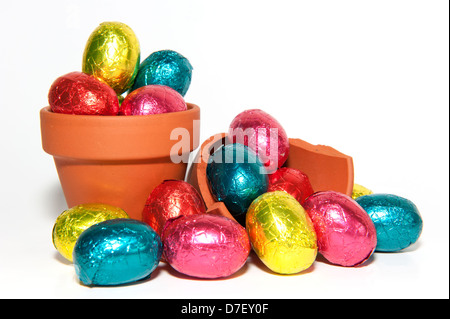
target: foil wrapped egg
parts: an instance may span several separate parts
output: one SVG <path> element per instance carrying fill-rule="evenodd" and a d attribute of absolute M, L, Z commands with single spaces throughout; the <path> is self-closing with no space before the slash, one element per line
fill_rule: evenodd
<path fill-rule="evenodd" d="M 372 194 L 373 194 L 373 191 L 361 185 L 355 183 L 353 186 L 352 194 L 352 198 L 355 199 L 361 196 Z"/>
<path fill-rule="evenodd" d="M 301 204 L 303 204 L 307 197 L 314 193 L 312 186 L 307 175 L 298 169 L 286 167 L 282 167 L 274 173 L 269 175 L 269 182 L 268 191 L 284 191 L 288 193 L 294 197 Z"/>
<path fill-rule="evenodd" d="M 114 206 L 103 204 L 94 203 L 92 204 L 84 204 L 75 206 L 61 213 L 56 220 L 52 232 L 52 237 L 53 245 L 64 258 L 72 262 L 72 254 L 76 241 L 83 231 L 96 224 L 106 220 L 129 217 L 125 211 L 120 208 Z"/>
<path fill-rule="evenodd" d="M 142 215 L 143 221 L 149 225 L 161 236 L 164 226 L 169 219 L 176 218 L 183 215 L 190 215 L 206 213 L 206 208 L 202 198 L 195 188 L 190 184 L 181 180 L 166 180 L 155 188 L 148 197 Z"/>
<path fill-rule="evenodd" d="M 285 163 L 289 154 L 289 139 L 282 125 L 274 118 L 269 114 L 259 109 L 251 109 L 242 112 L 235 117 L 230 124 L 228 137 L 231 142 L 244 144 L 256 152 L 266 167 L 269 173 L 273 173 Z"/>
<path fill-rule="evenodd" d="M 312 222 L 304 209 L 294 197 L 283 191 L 276 191 L 266 193 L 255 199 L 249 208 L 246 217 L 246 226 L 253 249 L 262 262 L 271 270 L 276 273 L 283 274 L 293 274 L 298 273 L 308 268 L 314 263 L 317 253 L 317 239 Z"/>
<path fill-rule="evenodd" d="M 376 251 L 387 252 L 395 252 L 407 248 L 418 240 L 422 232 L 423 226 L 423 220 L 417 207 L 414 203 L 407 199 L 396 195 L 388 194 L 371 194 L 359 197 L 355 200 L 368 214 L 372 220 L 375 226 L 377 234 L 377 242 Z"/>
<path fill-rule="evenodd" d="M 119 102 L 114 90 L 106 84 L 93 77 L 81 72 L 72 72 L 57 78 L 51 85 L 48 95 L 48 99 L 51 110 L 56 113 L 84 115 L 117 115 L 119 110 Z"/>
<path fill-rule="evenodd" d="M 259 159 L 254 151 L 242 144 L 229 144 L 220 146 L 209 158 L 206 171 L 208 182 L 211 192 L 217 201 L 223 202 L 229 211 L 241 224 L 245 224 L 245 214 L 252 201 L 267 191 L 268 183 L 268 178 L 266 169 Z"/>
<path fill-rule="evenodd" d="M 148 115 L 183 111 L 187 110 L 187 105 L 182 96 L 170 87 L 159 85 L 148 85 L 135 90 L 126 96 L 121 105 L 120 108 L 119 114 L 124 115 Z"/>
<path fill-rule="evenodd" d="M 105 221 L 90 227 L 81 234 L 76 243 L 73 253 L 73 260 L 76 274 L 82 283 L 89 286 L 107 286 L 120 285 L 134 282 L 149 277 L 159 263 L 162 252 L 162 244 L 160 238 L 152 228 L 146 224 L 140 221 L 132 219 L 115 219 Z"/>
<path fill-rule="evenodd" d="M 140 87 L 153 84 L 164 85 L 171 87 L 184 97 L 187 92 L 191 82 L 193 68 L 187 58 L 175 51 L 171 50 L 163 50 L 152 53 L 139 65 L 139 70 L 133 85 L 132 90 L 134 90 Z"/>
<path fill-rule="evenodd" d="M 251 249 L 250 241 L 245 229 L 235 221 L 222 216 L 210 214 L 199 214 L 179 217 L 170 221 L 163 234 L 164 254 L 164 258 L 175 270 L 186 275 L 199 278 L 210 279 L 227 277 L 235 273 L 245 264 Z"/>
<path fill-rule="evenodd" d="M 375 226 L 369 216 L 355 200 L 344 194 L 333 191 L 322 191 L 313 194 L 306 199 L 303 206 L 311 218 L 317 235 L 319 253 L 330 262 L 334 264 L 348 267 L 359 265 L 368 260 L 374 251 L 377 244 L 377 239 Z"/>
<path fill-rule="evenodd" d="M 117 94 L 121 94 L 128 90 L 132 85 L 139 69 L 140 57 L 140 47 L 138 39 L 132 29 L 126 24 L 119 22 L 104 22 L 99 25 L 91 34 L 86 44 L 83 56 L 82 71 L 95 77 L 108 84 Z"/>

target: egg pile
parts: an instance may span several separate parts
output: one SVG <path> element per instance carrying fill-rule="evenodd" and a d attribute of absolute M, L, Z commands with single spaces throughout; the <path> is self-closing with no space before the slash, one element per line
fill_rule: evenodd
<path fill-rule="evenodd" d="M 166 180 L 151 191 L 142 212 L 142 220 L 131 219 L 121 208 L 101 203 L 88 203 L 69 208 L 58 217 L 53 227 L 52 238 L 56 250 L 73 265 L 80 282 L 89 286 L 113 286 L 126 284 L 149 278 L 160 262 L 165 262 L 179 273 L 196 278 L 210 279 L 230 277 L 243 267 L 252 251 L 275 274 L 298 274 L 311 267 L 320 253 L 330 264 L 353 268 L 367 261 L 375 251 L 395 252 L 404 249 L 418 240 L 422 230 L 423 222 L 417 207 L 407 199 L 389 194 L 377 194 L 355 183 L 352 196 L 329 190 L 314 190 L 305 172 L 285 166 L 289 155 L 289 139 L 282 125 L 271 115 L 259 109 L 250 109 L 240 113 L 230 123 L 227 140 L 210 155 L 205 172 L 210 192 L 218 202 L 223 202 L 233 218 L 208 213 L 201 194 L 188 182 L 181 180 Z M 107 22 L 100 25 L 88 39 L 83 57 L 82 72 L 72 72 L 57 78 L 49 90 L 49 101 L 52 112 L 79 115 L 127 116 L 186 111 L 184 97 L 191 83 L 192 67 L 187 59 L 175 51 L 167 50 L 154 52 L 140 64 L 140 46 L 134 33 L 127 25 L 117 22 Z"/>
<path fill-rule="evenodd" d="M 83 115 L 146 115 L 182 111 L 186 110 L 187 106 L 183 98 L 190 86 L 193 68 L 188 60 L 178 52 L 171 50 L 163 50 L 151 53 L 140 65 L 140 45 L 138 39 L 132 29 L 126 24 L 119 22 L 103 22 L 91 34 L 87 41 L 82 60 L 82 70 L 69 73 L 61 76 L 54 81 L 49 91 L 48 98 L 51 110 L 56 113 Z"/>
<path fill-rule="evenodd" d="M 423 223 L 417 207 L 410 200 L 389 194 L 376 194 L 363 186 L 354 183 L 352 196 L 330 190 L 314 190 L 306 174 L 297 169 L 284 166 L 289 153 L 289 143 L 285 131 L 278 121 L 262 110 L 254 109 L 244 111 L 237 115 L 230 124 L 227 143 L 213 153 L 209 159 L 207 174 L 210 190 L 217 201 L 222 201 L 236 220 L 244 222 L 254 251 L 264 264 L 275 273 L 284 274 L 299 273 L 312 265 L 318 252 L 331 264 L 348 267 L 362 265 L 376 251 L 386 251 L 393 252 L 401 250 L 416 242 L 421 234 Z M 227 148 L 236 148 L 238 144 L 242 155 L 232 154 L 234 159 L 247 158 L 246 151 L 258 156 L 263 167 L 259 167 L 260 174 L 267 174 L 267 185 L 265 189 L 254 183 L 254 178 L 246 173 L 242 166 L 249 164 L 245 161 L 226 161 L 223 155 L 214 156 Z M 251 203 L 236 215 L 234 207 L 236 202 Z M 223 189 L 227 190 L 229 194 L 224 194 Z"/>

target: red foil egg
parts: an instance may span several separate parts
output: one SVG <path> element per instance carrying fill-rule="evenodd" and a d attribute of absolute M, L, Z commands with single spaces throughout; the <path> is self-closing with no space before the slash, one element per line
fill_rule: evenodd
<path fill-rule="evenodd" d="M 251 245 L 245 228 L 235 221 L 222 216 L 210 214 L 195 215 L 183 216 L 177 219 L 170 221 L 163 234 L 164 254 L 165 259 L 173 268 L 179 272 L 189 276 L 208 279 L 216 278 L 227 277 L 235 273 L 245 264 L 251 249 Z"/>
<path fill-rule="evenodd" d="M 303 206 L 311 218 L 317 235 L 318 247 L 319 252 L 331 263 L 343 266 L 355 266 L 360 264 L 367 260 L 373 253 L 377 244 L 376 229 L 370 217 L 365 211 L 357 202 L 347 195 L 332 191 L 322 191 L 314 194 L 307 198 Z"/>
<path fill-rule="evenodd" d="M 284 164 L 288 157 L 289 153 L 289 139 L 284 129 L 277 120 L 267 113 L 259 109 L 251 109 L 242 112 L 236 116 L 230 124 L 228 137 L 231 142 L 244 144 L 254 150 L 266 167 L 267 171 L 271 173 Z"/>
<path fill-rule="evenodd" d="M 274 173 L 269 175 L 269 181 L 268 192 L 277 191 L 284 191 L 288 193 L 294 197 L 300 204 L 303 204 L 307 197 L 313 194 L 314 192 L 308 177 L 307 175 L 298 169 L 286 167 L 282 167 Z"/>
<path fill-rule="evenodd" d="M 81 115 L 117 115 L 119 108 L 119 102 L 116 94 L 112 88 L 94 77 L 81 72 L 71 72 L 56 79 L 49 90 L 48 99 L 51 110 L 56 113 L 74 114 Z"/>
<path fill-rule="evenodd" d="M 182 96 L 176 91 L 168 86 L 158 85 L 148 85 L 136 89 L 126 96 L 120 107 L 119 113 L 122 115 L 147 115 L 183 111 L 187 110 L 187 105 Z"/>
<path fill-rule="evenodd" d="M 161 236 L 164 226 L 169 219 L 180 217 L 182 215 L 188 215 L 201 214 L 206 212 L 206 208 L 202 198 L 194 187 L 185 181 L 179 180 L 166 180 L 155 188 L 148 197 L 142 215 L 143 221 L 153 228 L 157 234 Z"/>

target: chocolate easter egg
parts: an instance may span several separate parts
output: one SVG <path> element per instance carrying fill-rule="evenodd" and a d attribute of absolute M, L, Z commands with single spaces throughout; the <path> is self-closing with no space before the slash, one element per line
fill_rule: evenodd
<path fill-rule="evenodd" d="M 355 199 L 361 196 L 372 194 L 373 194 L 373 191 L 361 185 L 354 183 L 352 193 L 352 198 Z"/>
<path fill-rule="evenodd" d="M 289 139 L 282 125 L 273 117 L 269 114 L 259 109 L 250 109 L 242 112 L 235 117 L 230 124 L 228 138 L 234 143 L 240 143 L 246 145 L 256 152 L 267 169 L 269 173 L 273 173 L 276 169 L 281 167 L 287 160 L 289 153 Z"/>
<path fill-rule="evenodd" d="M 269 175 L 269 182 L 268 191 L 284 191 L 288 193 L 294 197 L 302 205 L 306 198 L 314 193 L 312 186 L 307 175 L 298 169 L 286 167 L 282 167 L 272 174 Z"/>
<path fill-rule="evenodd" d="M 317 236 L 319 252 L 330 262 L 337 265 L 346 266 L 355 266 L 363 263 L 371 256 L 375 249 L 377 242 L 376 229 L 370 217 L 358 203 L 350 197 L 342 193 L 331 191 L 322 191 L 309 196 L 305 201 L 303 206 L 312 220 Z"/>
<path fill-rule="evenodd" d="M 60 254 L 69 261 L 72 261 L 72 257 L 73 249 L 78 238 L 83 231 L 96 224 L 106 220 L 129 217 L 125 211 L 117 207 L 109 205 L 97 203 L 85 204 L 75 206 L 61 213 L 56 220 L 52 232 L 52 240 L 55 247 Z"/>
<path fill-rule="evenodd" d="M 77 276 L 83 284 L 90 286 L 110 286 L 131 283 L 149 277 L 159 263 L 162 252 L 162 244 L 160 238 L 152 228 L 143 222 L 132 219 L 116 219 L 104 221 L 89 228 L 82 233 L 76 242 L 73 253 L 73 260 Z"/>
<path fill-rule="evenodd" d="M 131 88 L 139 68 L 140 58 L 140 47 L 138 39 L 132 29 L 126 24 L 119 22 L 104 22 L 99 25 L 91 34 L 86 44 L 83 56 L 82 71 L 95 77 L 108 84 L 117 94 L 121 94 Z"/>
<path fill-rule="evenodd" d="M 368 214 L 374 223 L 377 234 L 377 242 L 376 251 L 393 252 L 407 248 L 418 240 L 422 232 L 423 226 L 423 221 L 419 211 L 416 205 L 408 199 L 392 194 L 371 194 L 359 197 L 355 200 Z"/>
<path fill-rule="evenodd" d="M 268 183 L 268 179 L 266 170 L 254 151 L 242 144 L 230 144 L 221 146 L 208 158 L 207 173 L 207 178 L 211 192 L 217 201 L 223 202 L 234 218 L 245 224 L 245 214 L 252 201 L 262 194 L 267 191 Z"/>
<path fill-rule="evenodd" d="M 254 200 L 248 210 L 246 217 L 246 226 L 253 249 L 264 264 L 274 272 L 281 274 L 291 274 L 298 273 L 310 267 L 315 260 L 317 253 L 317 240 L 313 225 L 309 217 L 303 208 L 294 197 L 283 191 L 266 192 Z"/>
<path fill-rule="evenodd" d="M 71 72 L 56 79 L 51 86 L 48 95 L 48 99 L 51 110 L 56 113 L 84 115 L 117 115 L 119 110 L 119 101 L 113 89 L 106 84 L 93 77 L 81 72 Z"/>
<path fill-rule="evenodd" d="M 191 215 L 204 213 L 206 212 L 206 208 L 202 198 L 195 188 L 187 182 L 180 180 L 166 180 L 155 188 L 148 197 L 142 215 L 144 223 L 145 222 L 149 225 L 161 236 L 164 226 L 169 219 L 175 218 L 184 215 Z"/>
<path fill-rule="evenodd" d="M 187 92 L 191 82 L 193 68 L 187 58 L 175 51 L 171 50 L 161 50 L 151 54 L 140 64 L 138 73 L 134 82 L 132 90 L 134 90 L 140 87 L 153 84 L 164 85 L 171 87 L 184 97 Z"/>
<path fill-rule="evenodd" d="M 187 105 L 182 96 L 170 87 L 159 85 L 148 85 L 135 90 L 126 96 L 120 107 L 119 115 L 148 115 L 183 111 L 187 110 Z"/>
<path fill-rule="evenodd" d="M 179 272 L 189 276 L 208 279 L 227 277 L 237 272 L 245 263 L 248 257 L 251 248 L 248 236 L 244 228 L 235 221 L 222 216 L 210 214 L 199 214 L 195 215 L 183 216 L 174 220 L 168 225 L 163 234 L 164 252 L 164 257 L 171 266 Z"/>

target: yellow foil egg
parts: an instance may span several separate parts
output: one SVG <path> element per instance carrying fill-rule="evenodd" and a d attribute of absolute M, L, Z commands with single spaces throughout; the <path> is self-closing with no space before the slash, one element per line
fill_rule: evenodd
<path fill-rule="evenodd" d="M 72 254 L 76 241 L 83 231 L 92 226 L 100 222 L 107 220 L 119 218 L 129 218 L 128 214 L 120 208 L 114 206 L 103 204 L 85 204 L 83 205 L 78 205 L 66 210 L 58 216 L 53 228 L 52 235 L 53 245 L 63 257 L 72 262 Z"/>
<path fill-rule="evenodd" d="M 281 274 L 294 274 L 302 271 L 310 267 L 316 259 L 318 249 L 316 234 L 311 220 L 304 209 L 294 197 L 283 191 L 266 192 L 254 200 L 247 211 L 246 220 L 246 226 L 253 249 L 264 264 L 272 271 Z"/>
<path fill-rule="evenodd" d="M 373 194 L 373 191 L 363 186 L 358 184 L 354 184 L 352 194 L 352 198 L 355 199 L 361 196 Z"/>
<path fill-rule="evenodd" d="M 82 71 L 95 77 L 111 86 L 117 94 L 121 94 L 131 87 L 139 69 L 140 57 L 140 47 L 139 42 L 135 34 L 131 28 L 125 24 L 120 22 L 104 22 L 99 25 L 91 34 L 86 44 L 83 57 Z"/>

